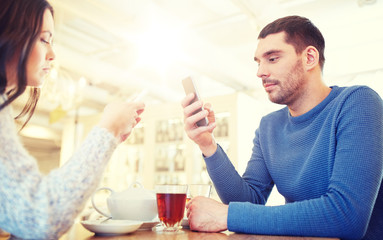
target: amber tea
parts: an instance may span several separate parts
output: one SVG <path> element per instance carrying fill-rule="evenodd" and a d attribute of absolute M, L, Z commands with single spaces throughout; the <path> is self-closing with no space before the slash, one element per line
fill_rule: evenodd
<path fill-rule="evenodd" d="M 158 230 L 170 233 L 173 232 L 179 232 L 179 229 L 181 229 L 181 223 L 184 217 L 185 206 L 186 202 L 187 190 L 188 185 L 168 185 L 155 185 L 157 201 L 158 216 L 161 222 L 162 227 Z"/>
<path fill-rule="evenodd" d="M 167 227 L 173 227 L 176 225 L 183 219 L 186 200 L 186 194 L 174 193 L 157 193 L 157 203 L 159 218 L 165 225 Z"/>

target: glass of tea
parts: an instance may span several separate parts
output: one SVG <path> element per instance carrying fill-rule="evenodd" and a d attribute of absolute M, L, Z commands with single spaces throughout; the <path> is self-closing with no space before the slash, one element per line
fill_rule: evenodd
<path fill-rule="evenodd" d="M 188 190 L 186 203 L 188 203 L 189 202 L 191 198 L 198 196 L 210 197 L 211 191 L 212 186 L 209 184 L 189 184 L 188 186 Z"/>
<path fill-rule="evenodd" d="M 182 228 L 181 223 L 183 219 L 185 207 L 188 185 L 167 185 L 155 185 L 155 187 L 157 202 L 158 216 L 161 222 L 162 227 L 158 231 L 168 232 L 169 233 L 174 232 L 178 232 Z"/>

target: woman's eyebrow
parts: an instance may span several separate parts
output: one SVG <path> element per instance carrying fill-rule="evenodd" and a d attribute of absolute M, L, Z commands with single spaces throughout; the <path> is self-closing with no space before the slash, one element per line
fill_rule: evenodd
<path fill-rule="evenodd" d="M 53 35 L 51 31 L 47 30 L 40 32 L 43 34 L 48 33 L 51 38 Z"/>

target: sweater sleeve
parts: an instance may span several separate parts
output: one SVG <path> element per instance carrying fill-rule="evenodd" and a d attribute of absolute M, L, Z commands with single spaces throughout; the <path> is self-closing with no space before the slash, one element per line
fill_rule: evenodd
<path fill-rule="evenodd" d="M 260 204 L 265 204 L 270 194 L 274 184 L 263 159 L 259 145 L 258 138 L 258 129 L 256 132 L 256 136 L 253 141 L 254 145 L 251 158 L 245 172 L 242 177 L 237 172 L 228 157 L 219 145 L 215 154 L 205 159 L 208 172 L 215 186 L 217 192 L 222 202 L 226 204 L 233 201 L 244 202 L 250 202 Z"/>
<path fill-rule="evenodd" d="M 39 171 L 35 160 L 23 148 L 16 134 L 12 118 L 7 116 L 6 108 L 0 112 L 0 140 L 1 144 L 0 155 L 0 172 L 1 178 L 0 201 L 0 228 L 18 237 L 34 239 L 58 238 L 70 228 L 76 215 L 82 210 L 86 201 L 98 185 L 104 167 L 117 145 L 117 140 L 105 129 L 95 127 L 90 133 L 84 142 L 68 162 L 61 167 L 52 171 L 47 176 L 42 176 Z"/>
<path fill-rule="evenodd" d="M 381 98 L 376 94 L 361 88 L 350 94 L 341 105 L 341 109 L 336 120 L 337 127 L 334 136 L 336 143 L 332 174 L 326 193 L 318 197 L 290 203 L 280 206 L 267 206 L 241 201 L 230 201 L 228 216 L 228 229 L 232 231 L 259 234 L 309 236 L 338 237 L 345 239 L 361 239 L 366 232 L 381 184 L 383 164 L 383 107 Z"/>

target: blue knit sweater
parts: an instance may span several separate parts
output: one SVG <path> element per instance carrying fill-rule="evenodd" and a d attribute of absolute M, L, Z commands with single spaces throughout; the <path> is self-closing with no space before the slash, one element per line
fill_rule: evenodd
<path fill-rule="evenodd" d="M 242 177 L 238 175 L 227 156 L 220 147 L 213 156 L 205 159 L 210 176 L 222 201 L 229 205 L 228 220 L 228 229 L 232 231 L 258 234 L 336 237 L 344 239 L 377 239 L 383 238 L 383 197 L 381 188 L 383 161 L 383 103 L 379 95 L 369 88 L 362 86 L 343 88 L 335 86 L 325 100 L 308 112 L 298 117 L 291 117 L 287 107 L 264 117 L 255 133 L 253 152 L 245 172 Z M 286 204 L 281 206 L 264 206 L 274 184 L 286 200 Z"/>

